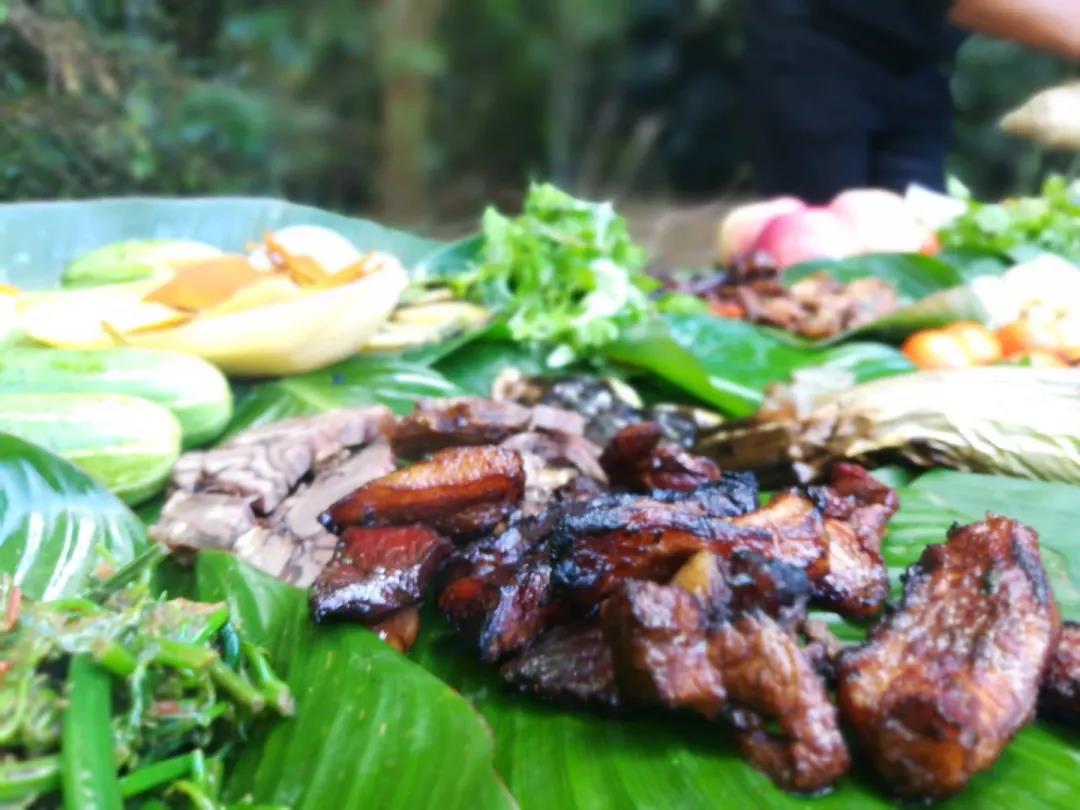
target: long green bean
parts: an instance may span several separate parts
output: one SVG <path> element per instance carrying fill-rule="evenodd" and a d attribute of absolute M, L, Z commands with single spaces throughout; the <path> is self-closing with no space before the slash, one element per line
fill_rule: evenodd
<path fill-rule="evenodd" d="M 67 681 L 67 707 L 63 714 L 61 749 L 61 778 L 65 810 L 120 810 L 122 806 L 111 727 L 112 713 L 111 675 L 88 655 L 80 654 L 72 658 Z"/>

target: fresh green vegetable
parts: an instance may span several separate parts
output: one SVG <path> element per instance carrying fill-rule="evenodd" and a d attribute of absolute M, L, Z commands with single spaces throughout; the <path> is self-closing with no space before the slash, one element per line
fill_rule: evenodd
<path fill-rule="evenodd" d="M 73 655 L 69 666 L 66 687 L 66 707 L 63 712 L 61 751 L 63 797 L 66 810 L 120 810 L 122 803 L 112 736 L 112 685 L 109 673 L 95 662 L 87 652 Z"/>
<path fill-rule="evenodd" d="M 71 350 L 28 347 L 12 347 L 0 354 L 0 394 L 54 393 L 123 394 L 141 397 L 168 407 L 181 423 L 184 449 L 202 445 L 216 438 L 224 429 L 232 415 L 232 394 L 227 380 L 218 369 L 200 358 L 182 353 L 133 348 L 90 350 Z"/>
<path fill-rule="evenodd" d="M 943 229 L 939 235 L 943 247 L 950 249 L 973 250 L 1007 255 L 1016 260 L 1026 259 L 1039 252 L 1049 252 L 1080 263 L 1080 200 L 1075 187 L 1071 187 L 1062 176 L 1050 176 L 1044 183 L 1041 196 L 1013 199 L 994 204 L 971 202 L 966 212 Z"/>
<path fill-rule="evenodd" d="M 27 803 L 62 791 L 65 808 L 120 808 L 123 800 L 150 793 L 179 794 L 200 806 L 217 808 L 222 780 L 222 760 L 237 740 L 246 738 L 252 719 L 269 709 L 278 716 L 291 716 L 295 707 L 291 693 L 270 666 L 263 651 L 244 639 L 238 639 L 246 655 L 231 666 L 224 661 L 219 646 L 230 612 L 225 604 L 153 598 L 148 580 L 163 554 L 154 546 L 109 579 L 77 596 L 46 602 L 25 600 L 9 574 L 0 575 L 0 660 L 5 663 L 0 688 L 0 800 Z"/>
<path fill-rule="evenodd" d="M 548 184 L 534 184 L 529 189 L 521 216 L 509 217 L 490 207 L 483 216 L 483 249 L 480 261 L 450 282 L 460 295 L 504 310 L 514 340 L 544 342 L 555 346 L 549 361 L 552 366 L 564 365 L 616 339 L 625 328 L 649 319 L 655 311 L 647 295 L 658 283 L 643 273 L 644 252 L 630 240 L 627 225 L 610 204 L 580 201 Z"/>
<path fill-rule="evenodd" d="M 174 262 L 212 258 L 221 254 L 219 249 L 200 242 L 181 240 L 133 240 L 109 244 L 86 253 L 68 265 L 60 281 L 65 287 L 84 287 L 137 281 L 159 274 L 168 274 Z"/>
<path fill-rule="evenodd" d="M 8 433 L 42 446 L 75 463 L 127 503 L 136 504 L 160 491 L 180 453 L 181 427 L 175 416 L 165 407 L 145 399 L 119 394 L 0 394 L 0 433 Z"/>

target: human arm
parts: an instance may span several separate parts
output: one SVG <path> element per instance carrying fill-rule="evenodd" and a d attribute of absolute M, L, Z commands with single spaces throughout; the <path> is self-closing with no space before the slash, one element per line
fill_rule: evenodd
<path fill-rule="evenodd" d="M 1080 2 L 1076 0 L 953 0 L 949 14 L 950 21 L 959 26 L 977 32 L 1009 39 L 1072 59 L 1080 60 Z"/>

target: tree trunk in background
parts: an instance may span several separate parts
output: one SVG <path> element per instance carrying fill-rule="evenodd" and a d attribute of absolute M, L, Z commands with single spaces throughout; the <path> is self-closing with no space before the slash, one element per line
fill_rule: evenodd
<path fill-rule="evenodd" d="M 379 191 L 383 215 L 393 222 L 414 222 L 424 218 L 428 208 L 428 197 L 426 155 L 430 112 L 430 62 L 432 33 L 444 0 L 380 0 L 377 41 L 377 58 L 382 86 L 381 91 Z"/>

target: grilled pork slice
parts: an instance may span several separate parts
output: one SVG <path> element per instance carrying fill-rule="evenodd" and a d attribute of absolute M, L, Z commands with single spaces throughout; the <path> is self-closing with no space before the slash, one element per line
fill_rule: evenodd
<path fill-rule="evenodd" d="M 873 764 L 901 796 L 917 798 L 944 797 L 963 788 L 974 774 L 990 767 L 1016 732 L 1032 718 L 1042 676 L 1059 639 L 1060 617 L 1043 568 L 1035 531 L 1011 519 L 990 515 L 985 522 L 951 529 L 946 544 L 930 546 L 905 575 L 903 600 L 898 610 L 873 630 L 866 644 L 841 658 L 838 677 L 839 704 L 844 721 L 852 727 Z"/>
<path fill-rule="evenodd" d="M 600 625 L 594 621 L 577 624 L 560 625 L 550 630 L 518 657 L 510 660 L 499 669 L 504 680 L 518 691 L 558 702 L 585 703 L 610 708 L 619 706 L 620 698 L 615 679 L 612 655 Z"/>
<path fill-rule="evenodd" d="M 511 401 L 470 397 L 419 401 L 413 413 L 403 418 L 393 430 L 392 441 L 395 452 L 407 458 L 415 458 L 450 447 L 498 444 L 516 434 L 536 430 L 582 435 L 585 425 L 585 418 L 574 412 L 548 406 L 526 407 Z"/>
<path fill-rule="evenodd" d="M 1050 719 L 1075 723 L 1080 721 L 1080 624 L 1073 622 L 1064 622 L 1062 629 L 1060 639 L 1051 659 L 1044 677 L 1039 703 L 1040 714 Z"/>
<path fill-rule="evenodd" d="M 838 725 L 836 709 L 830 701 L 825 686 L 793 635 L 763 612 L 745 613 L 718 627 L 710 638 L 710 654 L 715 666 L 721 670 L 730 705 L 729 715 L 738 730 L 737 739 L 740 750 L 749 762 L 786 790 L 811 793 L 827 788 L 849 769 L 850 759 Z M 769 725 L 778 727 L 779 733 L 770 730 Z"/>
<path fill-rule="evenodd" d="M 439 564 L 451 548 L 450 543 L 431 528 L 419 525 L 386 527 L 353 527 L 345 531 L 331 561 L 316 579 L 311 592 L 312 613 L 316 621 L 331 619 L 353 619 L 372 626 L 402 609 L 419 604 Z"/>
<path fill-rule="evenodd" d="M 663 441 L 662 427 L 654 422 L 639 422 L 621 429 L 607 444 L 599 461 L 612 484 L 639 492 L 648 492 L 655 489 L 682 491 L 690 491 L 701 485 L 720 478 L 721 471 L 712 460 L 691 454 L 672 442 Z"/>
<path fill-rule="evenodd" d="M 429 459 L 370 482 L 331 506 L 320 518 L 324 526 L 334 532 L 349 526 L 423 523 L 446 535 L 457 537 L 477 535 L 492 529 L 509 516 L 521 501 L 524 493 L 525 475 L 520 454 L 492 446 L 448 448 L 438 452 Z"/>

